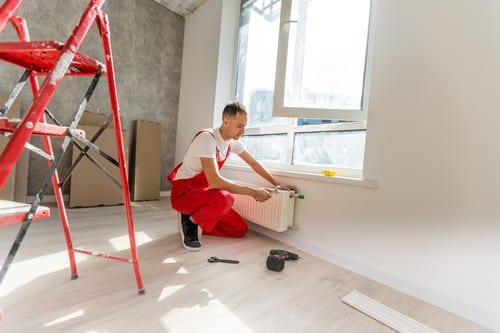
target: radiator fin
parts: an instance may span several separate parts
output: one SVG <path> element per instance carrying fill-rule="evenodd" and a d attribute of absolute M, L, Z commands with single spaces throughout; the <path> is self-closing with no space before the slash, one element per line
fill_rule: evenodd
<path fill-rule="evenodd" d="M 282 232 L 286 230 L 293 225 L 294 211 L 295 198 L 290 191 L 278 191 L 273 194 L 272 198 L 264 202 L 258 202 L 252 196 L 234 194 L 235 200 L 233 207 L 242 217 L 251 222 L 265 227 L 275 231 Z"/>

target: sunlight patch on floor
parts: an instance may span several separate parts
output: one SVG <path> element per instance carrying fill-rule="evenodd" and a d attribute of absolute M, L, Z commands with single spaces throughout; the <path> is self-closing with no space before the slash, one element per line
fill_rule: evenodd
<path fill-rule="evenodd" d="M 113 246 L 114 250 L 119 251 L 130 249 L 130 242 L 128 234 L 127 235 L 119 236 L 120 237 L 111 238 L 107 241 Z M 145 232 L 141 231 L 139 231 L 135 233 L 136 246 L 139 246 L 145 244 L 149 242 L 152 242 L 152 238 L 148 236 Z"/>
<path fill-rule="evenodd" d="M 208 289 L 207 288 L 203 288 L 202 291 L 206 293 L 208 298 L 212 298 L 214 296 L 212 292 Z"/>
<path fill-rule="evenodd" d="M 176 273 L 179 274 L 187 274 L 189 273 L 188 270 L 187 271 L 184 267 L 180 267 Z"/>
<path fill-rule="evenodd" d="M 55 253 L 36 257 L 34 258 L 14 263 L 10 266 L 0 289 L 0 297 L 6 296 L 18 288 L 42 276 L 64 269 L 68 269 L 68 275 L 70 275 L 69 268 L 69 260 L 67 251 L 61 251 Z M 77 263 L 87 260 L 87 256 L 74 255 Z"/>
<path fill-rule="evenodd" d="M 177 263 L 177 260 L 171 257 L 167 258 L 162 262 L 168 264 L 174 263 Z"/>
<path fill-rule="evenodd" d="M 188 308 L 177 308 L 170 311 L 164 315 L 161 319 L 162 324 L 166 332 L 174 332 L 178 333 L 187 332 L 216 332 L 220 333 L 227 332 L 249 333 L 253 332 L 245 323 L 226 306 L 217 299 L 212 299 L 207 304 L 202 306 L 198 305 Z"/>
<path fill-rule="evenodd" d="M 185 284 L 180 284 L 182 285 L 176 285 L 170 286 L 163 288 L 163 289 L 158 299 L 159 303 L 160 302 L 164 300 L 175 293 L 180 290 L 186 286 Z"/>
<path fill-rule="evenodd" d="M 79 310 L 74 312 L 58 318 L 50 322 L 44 324 L 45 327 L 48 327 L 63 323 L 72 319 L 80 317 L 84 315 L 84 311 L 83 310 Z"/>

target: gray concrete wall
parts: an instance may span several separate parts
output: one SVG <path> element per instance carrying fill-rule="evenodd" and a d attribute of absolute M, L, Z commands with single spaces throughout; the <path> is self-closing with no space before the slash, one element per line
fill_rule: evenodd
<path fill-rule="evenodd" d="M 131 133 L 133 121 L 139 119 L 157 122 L 162 124 L 161 190 L 169 190 L 169 185 L 164 176 L 173 167 L 179 96 L 184 28 L 184 18 L 150 0 L 108 0 L 102 9 L 109 15 L 113 56 L 123 128 Z M 71 33 L 88 1 L 84 0 L 51 0 L 49 1 L 25 1 L 17 11 L 17 15 L 26 18 L 32 40 L 56 40 L 64 42 Z M 83 77 L 65 77 L 49 105 L 49 110 L 53 113 L 65 124 L 69 124 L 83 97 L 91 78 Z M 47 170 L 45 160 L 31 153 L 28 189 L 28 195 L 35 194 Z M 0 61 L 0 94 L 8 94 L 22 73 L 22 69 Z M 109 114 L 110 110 L 106 79 L 102 79 L 87 108 L 90 111 Z M 101 41 L 94 24 L 82 44 L 80 51 L 104 62 Z M 31 92 L 27 84 L 20 97 L 22 113 L 28 108 L 31 101 Z M 9 24 L 0 35 L 0 40 L 17 40 L 16 35 Z M 61 173 L 70 165 L 71 156 L 68 151 L 62 164 Z M 40 138 L 33 138 L 32 143 L 40 146 Z M 65 185 L 64 193 L 69 193 L 69 187 Z M 55 144 L 61 141 L 54 140 Z"/>

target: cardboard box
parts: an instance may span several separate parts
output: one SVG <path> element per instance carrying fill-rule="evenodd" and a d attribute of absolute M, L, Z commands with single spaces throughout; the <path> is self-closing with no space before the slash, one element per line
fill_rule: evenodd
<path fill-rule="evenodd" d="M 100 128 L 106 121 L 111 115 L 109 114 L 102 114 L 88 111 L 84 111 L 80 120 L 79 125 L 86 125 L 95 126 Z M 112 120 L 110 124 L 107 129 L 110 129 L 114 127 L 114 124 Z M 86 135 L 87 138 L 90 139 L 90 136 Z M 121 121 L 122 123 L 122 118 Z"/>
<path fill-rule="evenodd" d="M 71 177 L 69 208 L 80 207 L 105 206 L 123 204 L 123 195 L 121 187 L 119 187 L 101 170 L 86 157 L 85 157 L 78 163 Z M 78 128 L 84 130 L 86 134 L 86 137 L 89 141 L 104 123 L 108 116 L 106 115 L 88 112 L 84 112 Z M 94 143 L 105 152 L 116 160 L 118 160 L 114 133 L 114 129 L 109 126 Z M 97 161 L 121 184 L 120 169 L 93 150 L 89 150 L 89 154 Z M 128 154 L 128 134 L 122 131 L 126 157 Z M 73 147 L 72 159 L 74 162 L 80 154 L 80 149 Z"/>
<path fill-rule="evenodd" d="M 0 190 L 0 199 L 19 202 L 26 202 L 29 162 L 29 152 L 25 149 L 17 161 L 15 168 L 13 168 L 6 182 Z M 8 118 L 20 118 L 20 104 L 19 100 L 16 100 L 7 114 Z M 4 136 L 3 133 L 0 133 L 0 152 L 3 152 L 4 147 L 6 146 L 9 139 Z M 0 104 L 3 105 L 7 97 L 5 96 L 0 96 Z"/>
<path fill-rule="evenodd" d="M 160 200 L 161 168 L 161 124 L 137 119 L 134 123 L 134 131 L 132 143 L 131 154 L 130 182 L 132 195 L 131 197 L 133 201 L 150 200 Z"/>

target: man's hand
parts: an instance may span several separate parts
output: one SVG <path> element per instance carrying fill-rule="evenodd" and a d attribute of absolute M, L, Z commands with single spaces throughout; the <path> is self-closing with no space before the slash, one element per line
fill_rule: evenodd
<path fill-rule="evenodd" d="M 278 187 L 278 188 L 282 190 L 294 191 L 297 192 L 297 188 L 295 186 L 291 185 L 280 184 L 276 186 Z"/>
<path fill-rule="evenodd" d="M 270 191 L 264 188 L 256 188 L 253 197 L 254 197 L 256 201 L 263 202 L 271 198 L 271 196 L 272 196 Z"/>

